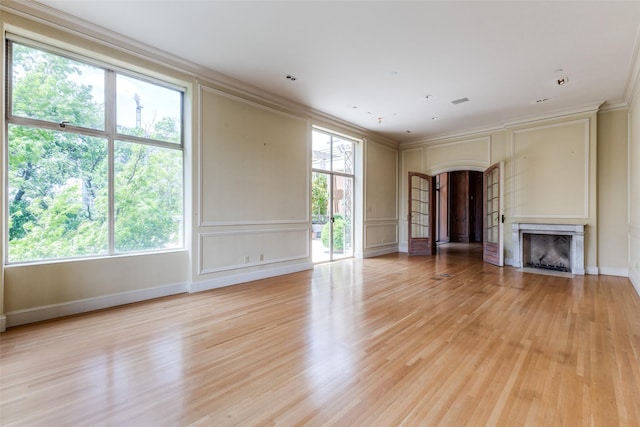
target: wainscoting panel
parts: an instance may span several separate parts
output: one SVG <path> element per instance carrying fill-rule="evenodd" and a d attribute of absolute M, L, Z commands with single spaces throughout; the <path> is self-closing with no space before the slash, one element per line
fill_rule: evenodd
<path fill-rule="evenodd" d="M 240 269 L 262 265 L 308 258 L 310 245 L 309 238 L 309 229 L 305 227 L 294 227 L 263 230 L 224 231 L 204 233 L 200 234 L 200 274 L 212 273 L 229 270 Z"/>
<path fill-rule="evenodd" d="M 365 249 L 375 248 L 389 245 L 398 244 L 398 227 L 397 223 L 379 223 L 375 224 L 365 224 Z"/>

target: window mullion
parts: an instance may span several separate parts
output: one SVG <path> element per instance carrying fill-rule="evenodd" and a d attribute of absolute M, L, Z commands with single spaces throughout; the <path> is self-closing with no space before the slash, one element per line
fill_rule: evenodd
<path fill-rule="evenodd" d="M 115 188 L 114 183 L 115 179 L 114 170 L 114 159 L 115 143 L 114 138 L 116 134 L 116 73 L 112 71 L 107 70 L 105 74 L 105 128 L 108 140 L 108 246 L 108 250 L 111 255 L 115 253 L 115 200 L 114 196 Z"/>

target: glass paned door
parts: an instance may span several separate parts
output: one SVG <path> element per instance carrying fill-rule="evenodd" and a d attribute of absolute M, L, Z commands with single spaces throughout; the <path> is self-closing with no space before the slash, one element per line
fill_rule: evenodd
<path fill-rule="evenodd" d="M 434 178 L 430 176 L 419 173 L 409 172 L 409 212 L 408 219 L 409 241 L 409 255 L 435 255 L 435 193 Z"/>
<path fill-rule="evenodd" d="M 484 232 L 483 255 L 484 261 L 495 265 L 502 266 L 504 261 L 502 237 L 501 239 L 503 225 L 502 221 L 501 190 L 502 192 L 501 179 L 501 164 L 495 164 L 487 169 L 484 173 Z"/>
<path fill-rule="evenodd" d="M 354 195 L 354 141 L 349 139 L 318 130 L 313 130 L 312 135 L 312 250 L 313 262 L 321 262 L 352 257 L 354 252 L 354 211 L 353 207 Z"/>
<path fill-rule="evenodd" d="M 353 256 L 353 190 L 353 178 L 340 175 L 333 175 L 332 196 L 333 212 L 331 250 L 333 259 L 339 259 Z"/>

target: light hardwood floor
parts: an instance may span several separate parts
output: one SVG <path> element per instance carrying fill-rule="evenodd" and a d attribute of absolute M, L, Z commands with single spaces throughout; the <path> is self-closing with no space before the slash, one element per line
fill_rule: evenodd
<path fill-rule="evenodd" d="M 176 296 L 33 325 L 12 328 L 0 336 L 0 424 L 55 426 L 229 425 L 444 426 L 640 426 L 640 299 L 627 279 L 605 276 L 566 278 L 529 274 L 484 264 L 457 245 L 433 258 L 411 257 L 401 254 L 320 265 L 309 271 L 196 294 Z"/>

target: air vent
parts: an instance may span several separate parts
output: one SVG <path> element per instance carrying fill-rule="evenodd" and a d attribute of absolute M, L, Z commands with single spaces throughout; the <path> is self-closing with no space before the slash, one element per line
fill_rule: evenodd
<path fill-rule="evenodd" d="M 455 100 L 452 100 L 451 103 L 455 105 L 467 102 L 470 100 L 466 97 L 458 99 Z"/>

